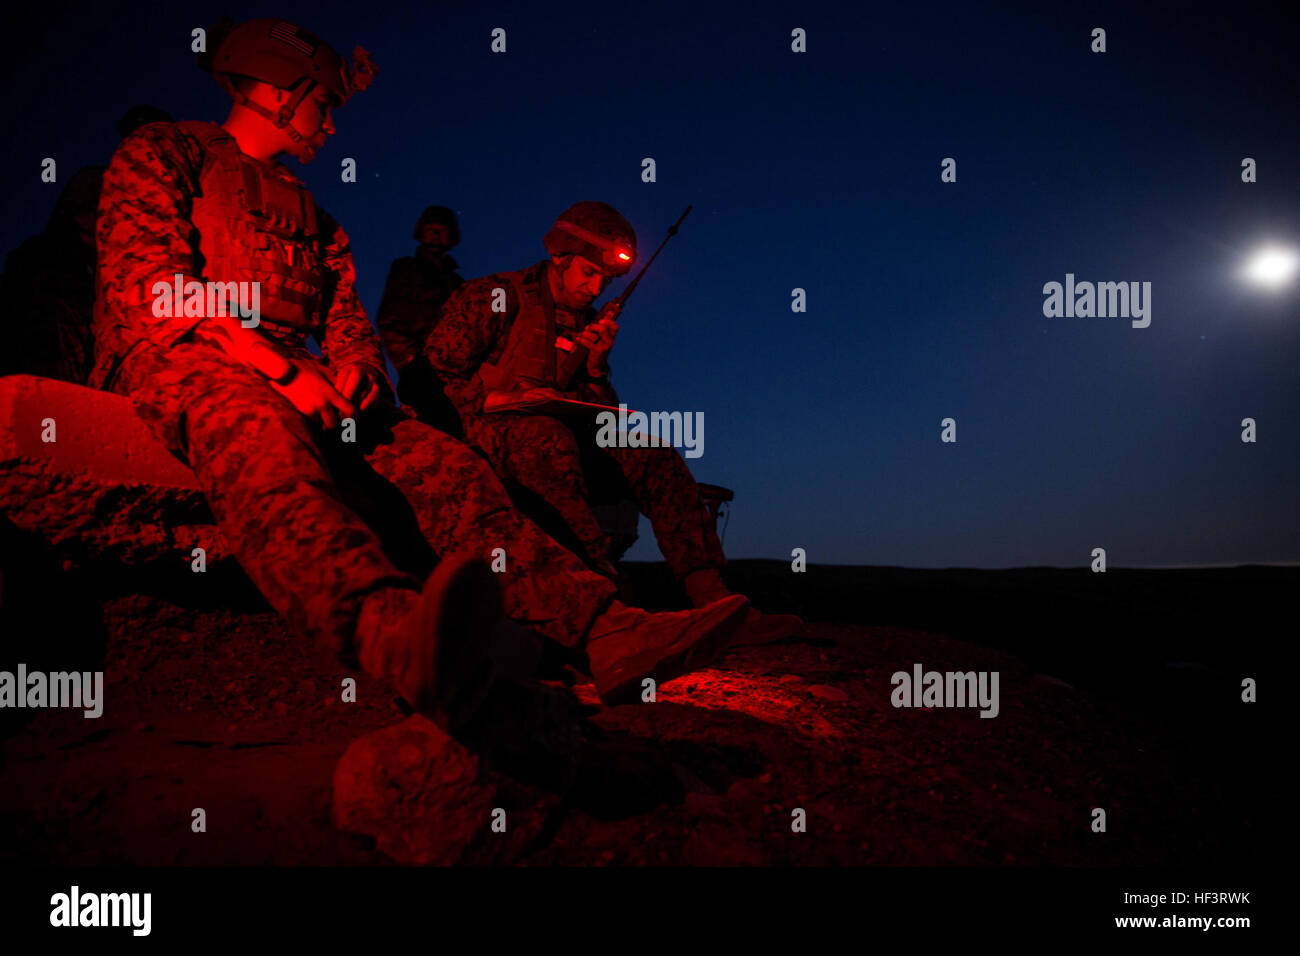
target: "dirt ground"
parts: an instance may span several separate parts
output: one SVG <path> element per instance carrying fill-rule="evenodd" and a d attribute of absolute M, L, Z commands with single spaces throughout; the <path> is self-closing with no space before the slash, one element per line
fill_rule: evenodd
<path fill-rule="evenodd" d="M 583 808 L 562 804 L 518 862 L 525 864 L 689 864 L 1180 865 L 1246 861 L 1260 834 L 1255 798 L 1259 717 L 1240 701 L 1239 675 L 1265 663 L 1243 649 L 1250 642 L 1206 642 L 1172 619 L 1174 633 L 1139 642 L 1115 626 L 1106 641 L 1080 646 L 1091 620 L 1081 604 L 1065 604 L 1060 577 L 1049 587 L 1020 581 L 1020 616 L 1008 614 L 997 589 L 1022 572 L 905 572 L 899 569 L 810 569 L 807 584 L 778 562 L 736 562 L 728 575 L 766 608 L 797 610 L 812 622 L 801 636 L 772 646 L 734 649 L 712 667 L 662 686 L 657 703 L 602 709 L 589 682 L 574 687 L 600 737 L 655 752 L 661 773 L 640 792 Z M 105 673 L 105 714 L 95 721 L 69 711 L 6 710 L 0 748 L 0 862 L 94 864 L 385 864 L 372 839 L 336 830 L 331 815 L 333 769 L 352 739 L 406 719 L 388 687 L 359 675 L 357 703 L 340 701 L 340 680 L 349 673 L 291 639 L 272 614 L 255 606 L 204 608 L 139 594 L 99 597 L 86 615 L 49 613 L 37 643 L 13 613 L 11 574 L 4 667 L 22 652 L 33 669 L 57 647 L 83 646 Z M 1001 713 L 982 720 L 977 710 L 894 708 L 890 676 L 919 662 L 927 670 L 998 671 Z M 628 571 L 650 606 L 674 603 L 662 566 L 644 565 Z M 1293 588 L 1296 578 L 1261 569 L 1255 590 Z M 1092 608 L 1099 619 L 1116 621 L 1116 594 Z M 206 809 L 207 833 L 191 833 L 191 809 Z M 1093 808 L 1106 810 L 1107 832 L 1092 832 Z M 806 832 L 792 832 L 795 808 L 806 811 Z M 935 620 L 951 622 L 961 638 L 932 629 Z M 1240 583 L 1225 571 L 1219 581 L 1226 596 Z M 1182 588 L 1204 594 L 1204 581 L 1187 577 Z M 486 859 L 471 845 L 464 862 Z M 1069 588 L 1092 586 L 1076 575 Z"/>

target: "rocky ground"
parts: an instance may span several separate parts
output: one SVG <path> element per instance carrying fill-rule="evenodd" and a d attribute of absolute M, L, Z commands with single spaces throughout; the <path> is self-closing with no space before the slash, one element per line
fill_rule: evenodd
<path fill-rule="evenodd" d="M 0 746 L 0 863 L 381 864 L 391 861 L 550 864 L 850 864 L 1179 865 L 1246 861 L 1260 838 L 1261 717 L 1240 699 L 1239 681 L 1269 666 L 1260 622 L 1242 617 L 1231 598 L 1249 589 L 1262 620 L 1296 583 L 1295 569 L 1109 573 L 1104 584 L 1084 570 L 987 572 L 813 567 L 800 576 L 779 562 L 736 562 L 728 576 L 770 610 L 797 610 L 812 622 L 800 637 L 772 646 L 734 649 L 711 668 L 664 685 L 657 703 L 601 709 L 589 682 L 571 687 L 586 716 L 581 764 L 562 792 L 504 777 L 439 737 L 421 718 L 408 718 L 387 687 L 360 676 L 355 704 L 339 699 L 343 669 L 290 639 L 275 617 L 244 596 L 230 608 L 139 594 L 102 594 L 82 603 L 57 597 L 102 590 L 84 578 L 37 586 L 21 570 L 5 578 L 3 665 L 66 667 L 73 656 L 106 672 L 106 710 L 96 721 L 65 711 L 5 711 Z M 917 663 L 928 670 L 999 671 L 1000 714 L 983 720 L 976 711 L 891 707 L 891 674 Z M 334 825 L 336 767 L 353 741 L 379 733 L 349 756 L 354 773 L 339 799 L 368 804 L 370 823 L 351 833 Z M 661 565 L 631 566 L 631 585 L 651 607 L 676 599 Z M 488 817 L 496 805 L 507 809 L 507 835 L 492 832 Z M 1218 613 L 1235 616 L 1238 637 L 1226 641 Z M 191 832 L 191 811 L 205 809 L 207 832 Z M 1095 807 L 1107 811 L 1107 832 L 1090 829 Z M 791 831 L 796 808 L 806 811 L 806 832 Z"/>

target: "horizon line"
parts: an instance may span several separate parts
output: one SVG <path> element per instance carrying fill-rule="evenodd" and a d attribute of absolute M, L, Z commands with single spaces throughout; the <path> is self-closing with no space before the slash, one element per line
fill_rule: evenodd
<path fill-rule="evenodd" d="M 956 570 L 987 571 L 1040 570 L 1088 570 L 1088 565 L 1059 566 L 1055 565 L 1020 565 L 1000 567 L 983 567 L 954 565 L 930 567 L 882 564 L 856 564 L 841 562 L 808 562 L 809 566 L 874 568 L 893 568 L 907 570 L 951 571 Z M 1109 567 L 1107 571 L 1118 570 L 1189 570 L 1258 567 L 1300 567 L 1300 561 L 1260 561 L 1252 562 L 1158 565 L 1128 565 Z M 747 561 L 764 561 L 778 563 L 790 563 L 788 558 L 744 557 L 740 558 L 728 558 L 728 564 Z M 622 564 L 663 564 L 663 559 L 655 560 L 637 560 L 621 561 Z"/>

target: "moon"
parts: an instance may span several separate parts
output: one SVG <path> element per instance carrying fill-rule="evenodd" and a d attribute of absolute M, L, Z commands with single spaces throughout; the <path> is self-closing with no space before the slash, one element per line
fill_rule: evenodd
<path fill-rule="evenodd" d="M 1245 278 L 1255 284 L 1270 288 L 1279 288 L 1289 283 L 1295 275 L 1300 258 L 1295 251 L 1279 247 L 1268 247 L 1259 250 L 1247 261 L 1244 272 Z"/>

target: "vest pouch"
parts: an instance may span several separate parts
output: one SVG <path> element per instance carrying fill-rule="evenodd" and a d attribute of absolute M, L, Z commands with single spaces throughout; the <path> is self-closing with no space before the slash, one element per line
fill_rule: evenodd
<path fill-rule="evenodd" d="M 261 195 L 252 198 L 261 200 L 250 204 L 250 211 L 264 220 L 266 231 L 283 239 L 314 242 L 318 239 L 314 203 L 301 187 L 256 168 L 252 162 L 244 161 L 246 188 L 250 193 L 255 190 Z M 256 179 L 255 187 L 250 181 Z"/>

